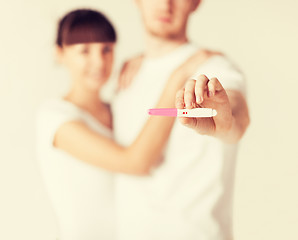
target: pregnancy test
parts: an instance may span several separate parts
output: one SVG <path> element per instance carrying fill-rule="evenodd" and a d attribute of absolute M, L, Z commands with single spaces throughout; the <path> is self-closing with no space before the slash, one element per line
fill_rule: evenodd
<path fill-rule="evenodd" d="M 212 117 L 217 115 L 217 111 L 215 109 L 207 108 L 199 108 L 187 109 L 167 108 L 157 108 L 155 109 L 149 109 L 148 112 L 149 115 L 165 116 L 176 117 L 190 117 L 194 118 L 203 117 Z"/>

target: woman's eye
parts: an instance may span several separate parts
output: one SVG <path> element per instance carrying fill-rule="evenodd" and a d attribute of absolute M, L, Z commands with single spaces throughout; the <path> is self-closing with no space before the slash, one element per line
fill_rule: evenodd
<path fill-rule="evenodd" d="M 103 52 L 104 54 L 107 53 L 111 52 L 111 50 L 112 50 L 110 46 L 106 46 L 103 48 Z"/>
<path fill-rule="evenodd" d="M 83 54 L 88 54 L 89 53 L 89 49 L 87 48 L 83 48 L 81 52 Z"/>

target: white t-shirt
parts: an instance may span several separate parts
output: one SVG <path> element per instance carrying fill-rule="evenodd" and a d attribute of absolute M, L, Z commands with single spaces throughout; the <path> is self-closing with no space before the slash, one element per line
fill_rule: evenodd
<path fill-rule="evenodd" d="M 237 145 L 227 145 L 215 138 L 201 135 L 176 121 L 172 131 L 166 148 L 163 155 L 163 163 L 149 176 L 144 177 L 121 175 L 116 179 L 116 200 L 118 219 L 118 240 L 162 240 L 166 239 L 177 240 L 229 240 L 233 239 L 232 228 L 232 213 L 233 185 Z M 145 59 L 139 71 L 129 87 L 121 92 L 115 97 L 112 108 L 114 123 L 114 135 L 117 142 L 125 146 L 131 144 L 137 136 L 148 118 L 147 109 L 155 107 L 171 73 L 189 57 L 197 51 L 198 47 L 189 43 L 178 48 L 166 55 L 159 58 Z M 204 74 L 208 77 L 217 77 L 226 89 L 237 89 L 245 94 L 245 86 L 243 77 L 224 56 L 214 56 L 198 67 L 197 74 Z"/>
<path fill-rule="evenodd" d="M 38 111 L 37 122 L 37 154 L 45 184 L 55 212 L 56 214 L 60 232 L 59 240 L 90 240 L 105 239 L 110 240 L 115 239 L 114 184 L 114 175 L 107 171 L 95 167 L 75 158 L 62 150 L 58 149 L 53 146 L 53 141 L 56 131 L 63 123 L 76 120 L 82 121 L 95 131 L 104 136 L 111 138 L 112 134 L 110 130 L 101 124 L 94 118 L 90 114 L 71 103 L 61 99 L 51 99 L 43 104 Z"/>

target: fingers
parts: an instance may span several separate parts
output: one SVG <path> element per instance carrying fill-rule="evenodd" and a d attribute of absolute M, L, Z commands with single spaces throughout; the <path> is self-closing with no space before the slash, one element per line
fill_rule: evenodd
<path fill-rule="evenodd" d="M 128 87 L 131 83 L 139 70 L 140 67 L 143 59 L 143 57 L 142 55 L 135 58 L 124 63 L 124 64 L 121 70 L 119 79 L 118 80 L 118 89 L 123 89 Z"/>
<path fill-rule="evenodd" d="M 210 80 L 204 75 L 199 75 L 196 82 L 195 89 L 196 102 L 197 104 L 201 104 L 204 100 L 204 96 L 212 97 L 215 96 L 216 92 L 221 91 L 223 88 L 221 84 L 217 78 L 211 78 Z"/>
<path fill-rule="evenodd" d="M 208 89 L 208 97 L 212 97 L 215 96 L 216 92 L 222 90 L 223 88 L 221 84 L 220 83 L 217 78 L 211 78 L 208 83 L 207 85 Z"/>
<path fill-rule="evenodd" d="M 176 95 L 176 99 L 175 104 L 176 108 L 181 109 L 183 109 L 185 106 L 185 93 L 186 89 L 184 88 L 178 91 Z M 190 127 L 195 124 L 194 123 L 195 119 L 182 117 L 178 117 L 179 121 L 184 125 Z"/>
<path fill-rule="evenodd" d="M 195 91 L 196 81 L 192 79 L 187 81 L 185 86 L 184 97 L 185 107 L 188 108 L 193 108 L 195 105 Z"/>
<path fill-rule="evenodd" d="M 176 102 L 175 104 L 177 108 L 193 108 L 197 106 L 197 104 L 200 104 L 204 102 L 204 97 L 206 97 L 210 98 L 216 95 L 216 93 L 222 90 L 223 90 L 223 88 L 221 84 L 217 78 L 212 78 L 209 80 L 205 75 L 201 75 L 197 77 L 196 76 L 196 80 L 192 79 L 187 81 L 185 85 L 185 88 L 178 91 L 176 95 Z"/>
<path fill-rule="evenodd" d="M 133 79 L 135 74 L 135 70 L 133 66 L 129 66 L 122 75 L 121 78 L 121 88 L 124 89 L 128 87 L 131 83 Z"/>
<path fill-rule="evenodd" d="M 205 75 L 199 75 L 196 80 L 195 85 L 195 91 L 196 103 L 199 104 L 203 102 L 204 100 L 204 93 L 207 87 L 209 80 Z"/>
<path fill-rule="evenodd" d="M 214 117 L 204 118 L 196 118 L 178 117 L 179 121 L 184 125 L 190 128 L 195 129 L 198 133 L 213 136 L 218 129 L 222 129 L 221 125 L 227 122 L 222 120 L 225 115 L 230 112 L 229 101 L 226 92 L 217 78 L 213 78 L 209 79 L 204 74 L 187 81 L 184 89 L 179 90 L 176 95 L 176 108 L 183 109 L 185 104 L 186 108 L 200 107 L 216 109 L 222 116 L 213 118 Z"/>
<path fill-rule="evenodd" d="M 127 70 L 128 64 L 129 63 L 125 62 L 122 67 L 118 80 L 118 89 L 124 89 L 126 85 L 127 79 Z"/>
<path fill-rule="evenodd" d="M 184 108 L 184 93 L 185 89 L 183 89 L 185 88 L 181 89 L 177 92 L 176 97 L 175 105 L 177 107 L 175 108 L 182 109 Z"/>

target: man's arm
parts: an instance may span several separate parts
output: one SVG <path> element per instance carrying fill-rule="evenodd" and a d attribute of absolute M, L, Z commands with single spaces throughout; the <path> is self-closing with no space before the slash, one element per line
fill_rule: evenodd
<path fill-rule="evenodd" d="M 179 118 L 182 124 L 195 130 L 200 134 L 212 136 L 216 137 L 227 143 L 236 143 L 240 140 L 248 126 L 250 121 L 249 118 L 248 108 L 245 100 L 243 96 L 239 91 L 233 90 L 225 90 L 216 78 L 208 79 L 205 75 L 201 75 L 195 80 L 189 80 L 186 84 L 184 88 L 177 92 L 176 99 L 176 108 L 190 108 L 199 107 L 212 108 L 218 111 L 216 117 L 204 118 Z"/>
<path fill-rule="evenodd" d="M 237 142 L 241 139 L 245 132 L 250 122 L 248 107 L 246 101 L 244 97 L 239 91 L 233 90 L 226 90 L 230 103 L 232 111 L 233 121 L 232 127 L 231 128 L 224 138 L 226 141 L 231 142 Z"/>

